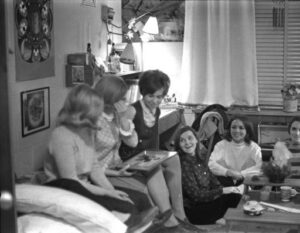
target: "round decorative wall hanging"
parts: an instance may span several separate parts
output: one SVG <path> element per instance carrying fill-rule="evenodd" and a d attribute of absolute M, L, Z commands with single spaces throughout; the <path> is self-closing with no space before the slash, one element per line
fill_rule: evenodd
<path fill-rule="evenodd" d="M 29 63 L 33 63 L 42 62 L 48 59 L 50 55 L 51 45 L 51 34 L 53 23 L 53 17 L 52 12 L 50 6 L 50 0 L 18 0 L 15 7 L 15 18 L 16 26 L 18 34 L 18 45 L 21 56 L 23 60 Z"/>

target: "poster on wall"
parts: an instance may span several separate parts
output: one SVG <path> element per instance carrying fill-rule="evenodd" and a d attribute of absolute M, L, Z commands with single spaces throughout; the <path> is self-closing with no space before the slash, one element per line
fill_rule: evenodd
<path fill-rule="evenodd" d="M 15 47 L 16 69 L 16 81 L 23 81 L 44 78 L 54 76 L 54 46 L 53 23 L 53 4 L 52 0 L 14 0 L 15 31 Z"/>
<path fill-rule="evenodd" d="M 144 26 L 150 15 L 157 18 L 159 30 L 159 33 L 155 35 L 148 35 L 148 41 L 155 41 L 182 42 L 184 34 L 185 5 L 185 0 L 170 0 L 166 1 L 156 0 L 132 0 L 130 1 L 126 0 L 122 0 L 122 22 L 123 38 L 123 42 L 128 42 L 128 26 L 132 19 L 138 19 L 136 25 L 135 33 L 132 34 L 133 38 L 130 40 L 134 42 L 141 42 L 142 27 L 140 21 Z"/>
<path fill-rule="evenodd" d="M 41 131 L 50 127 L 50 114 L 49 91 L 49 87 L 44 87 L 42 88 L 26 91 L 21 92 L 21 108 L 22 118 L 21 116 L 22 122 L 22 136 L 24 137 L 37 132 Z"/>

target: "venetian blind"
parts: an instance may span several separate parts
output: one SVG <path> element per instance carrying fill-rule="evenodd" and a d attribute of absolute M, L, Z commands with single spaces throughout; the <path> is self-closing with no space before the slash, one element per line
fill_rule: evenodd
<path fill-rule="evenodd" d="M 256 29 L 257 68 L 259 95 L 259 103 L 261 106 L 282 105 L 282 99 L 280 91 L 285 82 L 295 82 L 300 83 L 300 0 L 284 0 L 280 1 L 272 0 L 256 0 L 255 5 Z"/>

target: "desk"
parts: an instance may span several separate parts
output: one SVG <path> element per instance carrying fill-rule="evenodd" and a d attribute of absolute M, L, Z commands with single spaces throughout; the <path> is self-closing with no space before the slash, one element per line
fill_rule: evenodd
<path fill-rule="evenodd" d="M 183 125 L 185 125 L 185 121 L 183 111 L 183 109 L 161 109 L 161 113 L 160 118 L 158 124 L 159 130 L 158 128 L 160 140 L 160 149 L 162 149 L 173 150 L 173 146 L 175 134 L 178 129 L 179 128 Z"/>

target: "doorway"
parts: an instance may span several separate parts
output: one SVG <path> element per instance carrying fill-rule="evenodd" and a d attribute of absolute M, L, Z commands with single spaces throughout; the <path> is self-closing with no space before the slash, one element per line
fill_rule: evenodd
<path fill-rule="evenodd" d="M 14 182 L 14 176 L 10 146 L 9 120 L 8 95 L 8 83 L 7 64 L 6 53 L 7 49 L 6 44 L 6 28 L 5 9 L 5 1 L 0 1 L 0 51 L 2 51 L 0 58 L 0 106 L 1 110 L 0 119 L 1 124 L 0 125 L 0 174 L 1 184 L 0 188 L 1 192 L 1 226 L 0 233 L 13 233 L 17 232 L 16 221 L 15 199 Z"/>

